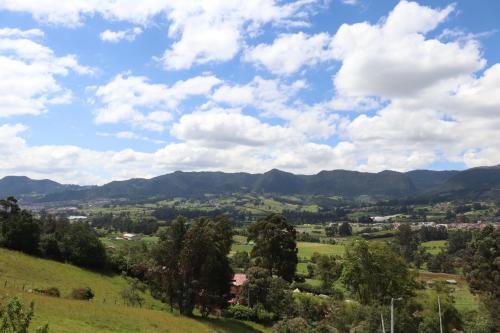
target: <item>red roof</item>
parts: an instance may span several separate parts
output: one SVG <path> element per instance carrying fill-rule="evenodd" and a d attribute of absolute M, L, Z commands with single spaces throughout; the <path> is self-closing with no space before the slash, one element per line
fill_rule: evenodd
<path fill-rule="evenodd" d="M 234 281 L 233 284 L 235 286 L 240 286 L 244 284 L 247 280 L 246 274 L 238 273 L 234 275 L 233 280 Z"/>

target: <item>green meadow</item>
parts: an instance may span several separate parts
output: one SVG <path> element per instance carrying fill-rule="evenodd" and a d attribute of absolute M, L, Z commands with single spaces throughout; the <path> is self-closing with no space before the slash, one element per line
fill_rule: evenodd
<path fill-rule="evenodd" d="M 34 332 L 36 328 L 48 322 L 51 333 L 99 332 L 112 333 L 146 332 L 150 333 L 163 332 L 201 333 L 218 332 L 226 333 L 233 332 L 252 333 L 265 332 L 269 330 L 259 324 L 215 317 L 206 319 L 199 317 L 187 318 L 167 311 L 164 305 L 147 294 L 142 294 L 146 301 L 142 308 L 136 307 L 129 307 L 123 304 L 120 295 L 121 290 L 127 286 L 128 281 L 119 275 L 94 272 L 83 269 L 67 264 L 29 256 L 21 253 L 0 248 L 0 302 L 12 297 L 17 297 L 27 304 L 33 300 L 35 304 L 35 315 L 30 332 Z M 94 299 L 90 301 L 73 300 L 69 298 L 72 288 L 89 287 L 96 293 Z M 61 291 L 61 297 L 57 298 L 33 293 L 32 289 L 39 289 L 55 287 Z"/>

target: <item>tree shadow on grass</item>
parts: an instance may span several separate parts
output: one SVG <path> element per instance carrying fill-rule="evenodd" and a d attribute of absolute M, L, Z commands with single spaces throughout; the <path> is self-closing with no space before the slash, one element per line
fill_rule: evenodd
<path fill-rule="evenodd" d="M 193 319 L 207 325 L 216 332 L 221 333 L 263 333 L 268 331 L 266 330 L 262 330 L 258 328 L 254 327 L 247 323 L 233 319 L 219 317 L 217 318 L 212 317 L 204 318 L 196 315 Z"/>

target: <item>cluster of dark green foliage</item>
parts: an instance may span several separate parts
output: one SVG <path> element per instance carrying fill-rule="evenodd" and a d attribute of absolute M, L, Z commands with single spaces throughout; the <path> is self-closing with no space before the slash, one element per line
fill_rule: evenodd
<path fill-rule="evenodd" d="M 80 266 L 92 268 L 103 268 L 106 263 L 106 256 L 105 249 L 93 228 L 88 223 L 70 223 L 65 219 L 57 219 L 51 216 L 45 216 L 40 220 L 34 218 L 31 213 L 19 207 L 15 198 L 10 197 L 0 201 L 0 245 L 7 248 L 24 252 L 30 254 L 36 254 L 51 259 L 63 261 L 68 261 Z"/>
<path fill-rule="evenodd" d="M 153 216 L 157 219 L 163 221 L 171 221 L 178 217 L 178 216 L 182 216 L 190 220 L 204 217 L 212 219 L 216 218 L 223 215 L 229 219 L 233 221 L 251 221 L 255 219 L 254 213 L 252 214 L 232 208 L 226 207 L 228 208 L 222 209 L 216 208 L 208 210 L 194 209 L 189 209 L 174 207 L 158 207 L 153 212 Z"/>
<path fill-rule="evenodd" d="M 176 218 L 168 229 L 159 234 L 160 239 L 154 249 L 152 255 L 154 262 L 154 268 L 149 272 L 149 277 L 154 294 L 170 304 L 171 310 L 175 303 L 182 315 L 191 315 L 196 305 L 205 317 L 216 308 L 226 308 L 229 295 L 229 290 L 232 282 L 233 274 L 228 257 L 231 247 L 233 234 L 231 225 L 226 218 L 220 217 L 214 219 L 202 218 L 188 223 L 185 218 Z"/>
<path fill-rule="evenodd" d="M 248 241 L 253 241 L 256 245 L 252 248 L 251 257 L 255 260 L 255 265 L 267 269 L 271 276 L 276 275 L 289 282 L 293 280 L 298 262 L 297 254 L 298 250 L 296 244 L 296 230 L 292 225 L 288 224 L 283 216 L 278 214 L 273 214 L 256 222 L 249 226 L 248 231 Z"/>
<path fill-rule="evenodd" d="M 327 208 L 317 212 L 313 212 L 289 210 L 284 210 L 282 214 L 285 219 L 294 223 L 295 224 L 320 224 L 335 221 L 337 221 L 345 219 L 348 212 L 345 208 Z"/>
<path fill-rule="evenodd" d="M 297 241 L 307 242 L 311 242 L 320 243 L 321 240 L 319 236 L 306 232 L 300 232 L 302 233 L 298 233 L 296 237 Z"/>
<path fill-rule="evenodd" d="M 72 298 L 78 300 L 90 300 L 95 297 L 94 293 L 90 287 L 84 287 L 80 288 L 76 288 L 72 290 L 71 295 Z"/>
<path fill-rule="evenodd" d="M 116 230 L 122 232 L 140 233 L 146 235 L 152 235 L 156 233 L 160 225 L 156 219 L 152 218 L 146 218 L 139 221 L 133 220 L 129 215 L 125 214 L 114 215 L 114 214 L 109 213 L 107 214 L 99 214 L 92 217 L 92 226 L 96 228 L 102 228 L 110 230 Z"/>
<path fill-rule="evenodd" d="M 340 224 L 331 223 L 329 226 L 325 227 L 325 233 L 327 237 L 334 237 L 338 235 L 339 236 L 344 237 L 351 236 L 353 233 L 351 225 L 346 221 L 345 221 Z"/>

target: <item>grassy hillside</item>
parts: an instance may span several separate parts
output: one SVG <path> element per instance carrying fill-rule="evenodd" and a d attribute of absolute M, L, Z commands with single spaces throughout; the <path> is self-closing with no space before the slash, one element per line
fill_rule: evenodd
<path fill-rule="evenodd" d="M 163 310 L 164 306 L 149 295 L 144 295 L 146 300 L 144 308 L 126 307 L 121 300 L 120 291 L 127 285 L 127 281 L 120 276 L 95 273 L 70 265 L 33 257 L 21 253 L 0 248 L 0 298 L 17 296 L 28 304 L 32 299 L 35 303 L 35 315 L 33 328 L 49 323 L 51 333 L 98 332 L 199 332 L 237 332 L 250 333 L 265 332 L 266 329 L 256 324 L 224 319 L 214 318 L 204 320 L 200 318 L 186 318 Z M 95 293 L 95 298 L 91 301 L 78 301 L 67 298 L 72 289 L 89 285 Z M 61 290 L 61 298 L 55 298 L 32 293 L 29 289 L 55 287 Z"/>

